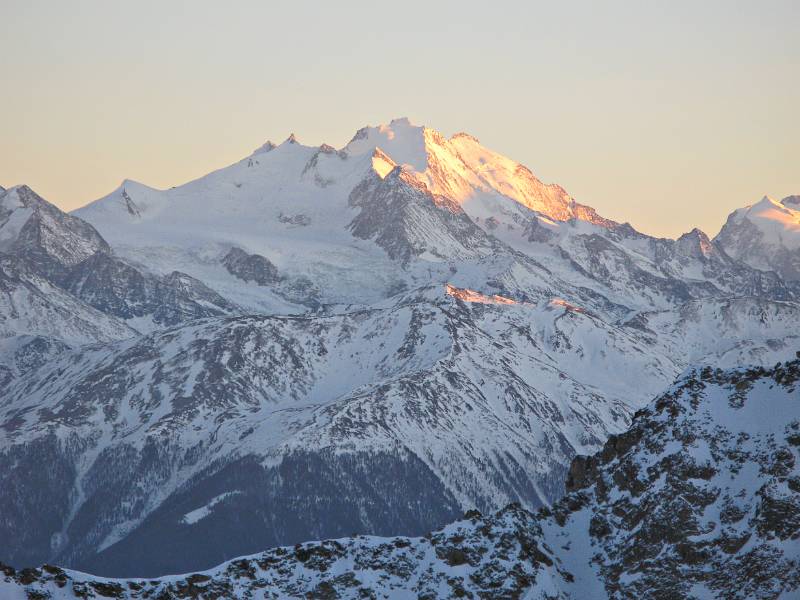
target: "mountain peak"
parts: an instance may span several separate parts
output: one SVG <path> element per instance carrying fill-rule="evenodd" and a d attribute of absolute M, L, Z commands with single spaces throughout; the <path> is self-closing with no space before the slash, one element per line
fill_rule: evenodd
<path fill-rule="evenodd" d="M 410 120 L 408 117 L 401 117 L 390 120 L 390 126 L 397 126 L 416 127 Z"/>
<path fill-rule="evenodd" d="M 768 195 L 764 195 L 760 201 L 756 203 L 752 206 L 753 208 L 763 206 L 771 206 L 779 204 L 778 202 L 773 199 Z"/>
<path fill-rule="evenodd" d="M 800 271 L 792 254 L 800 251 L 800 204 L 796 198 L 791 196 L 779 202 L 774 200 L 768 196 L 764 196 L 759 202 L 733 212 L 715 239 L 727 254 L 762 270 L 769 269 L 776 270 L 784 279 L 795 280 L 800 279 Z"/>
<path fill-rule="evenodd" d="M 591 208 L 577 203 L 560 186 L 542 183 L 527 167 L 485 147 L 474 136 L 460 132 L 447 139 L 434 129 L 415 124 L 405 116 L 381 125 L 361 127 L 344 148 L 338 150 L 327 144 L 308 146 L 301 144 L 294 133 L 278 146 L 269 141 L 255 151 L 263 165 L 257 172 L 243 170 L 258 162 L 252 157 L 184 185 L 162 192 L 127 181 L 114 193 L 78 213 L 107 221 L 121 209 L 122 223 L 130 223 L 130 216 L 148 218 L 174 211 L 178 221 L 189 217 L 177 214 L 182 210 L 194 217 L 196 192 L 208 193 L 209 187 L 219 186 L 219 196 L 225 196 L 235 189 L 236 202 L 255 203 L 256 199 L 271 198 L 276 204 L 287 203 L 297 195 L 286 187 L 296 184 L 290 179 L 296 175 L 298 185 L 310 183 L 317 188 L 334 186 L 355 186 L 370 170 L 383 179 L 399 166 L 398 177 L 423 187 L 437 198 L 446 198 L 451 205 L 456 205 L 481 228 L 489 229 L 496 238 L 514 243 L 517 228 L 539 215 L 555 222 L 566 222 L 571 219 L 607 225 Z M 229 202 L 219 205 L 220 212 L 235 211 Z M 349 161 L 328 160 L 326 156 L 335 156 Z M 308 210 L 319 210 L 318 206 L 309 206 Z M 296 190 L 303 195 L 309 190 Z"/>
<path fill-rule="evenodd" d="M 386 124 L 365 127 L 359 130 L 345 148 L 349 155 L 371 154 L 377 147 L 396 164 L 405 166 L 408 173 L 426 186 L 432 193 L 445 196 L 463 206 L 468 213 L 484 219 L 498 211 L 498 200 L 503 206 L 501 220 L 508 231 L 514 230 L 516 219 L 530 218 L 530 211 L 538 212 L 556 221 L 566 221 L 573 218 L 598 224 L 608 224 L 593 209 L 575 202 L 563 188 L 554 184 L 544 184 L 525 166 L 485 147 L 475 137 L 463 132 L 446 138 L 434 129 L 413 124 L 408 118 L 397 118 Z"/>
<path fill-rule="evenodd" d="M 459 132 L 452 135 L 450 139 L 453 140 L 462 139 L 471 141 L 480 145 L 480 141 L 474 136 L 465 132 Z"/>
<path fill-rule="evenodd" d="M 124 178 L 112 194 L 129 193 L 136 191 L 157 191 L 156 189 L 135 180 L 127 178 Z"/>
<path fill-rule="evenodd" d="M 269 140 L 255 150 L 254 149 L 253 155 L 265 153 L 269 152 L 276 148 L 276 144 Z"/>
<path fill-rule="evenodd" d="M 368 126 L 359 130 L 344 149 L 351 155 L 367 154 L 379 146 L 397 164 L 407 164 L 420 173 L 425 171 L 428 166 L 424 127 L 414 125 L 406 118 L 399 118 L 391 121 L 388 125 Z"/>
<path fill-rule="evenodd" d="M 705 232 L 696 227 L 680 236 L 677 240 L 677 246 L 684 255 L 698 257 L 710 257 L 715 251 L 713 244 Z"/>
<path fill-rule="evenodd" d="M 372 164 L 373 168 L 380 177 L 384 178 L 397 166 L 393 159 L 386 154 L 377 146 L 372 153 Z"/>
<path fill-rule="evenodd" d="M 691 230 L 681 235 L 679 239 L 684 238 L 689 238 L 705 240 L 709 239 L 706 233 L 697 227 L 696 227 Z"/>
<path fill-rule="evenodd" d="M 787 217 L 791 219 L 796 210 L 788 206 L 789 203 L 778 202 L 770 197 L 765 195 L 760 201 L 750 206 L 747 212 L 748 216 L 763 217 L 773 220 L 778 220 L 782 221 Z"/>
<path fill-rule="evenodd" d="M 0 237 L 5 251 L 10 249 L 23 252 L 27 256 L 35 256 L 48 262 L 54 261 L 62 265 L 73 266 L 98 251 L 108 252 L 110 248 L 106 242 L 92 226 L 81 219 L 65 213 L 32 190 L 28 185 L 22 184 L 11 188 L 0 196 L 0 214 L 5 213 L 0 221 Z"/>
<path fill-rule="evenodd" d="M 26 184 L 19 184 L 9 188 L 3 192 L 3 205 L 8 209 L 27 207 L 40 202 L 44 202 L 44 200 Z"/>
<path fill-rule="evenodd" d="M 5 191 L 11 192 L 23 193 L 35 193 L 29 185 L 25 184 L 19 184 L 12 186 Z"/>

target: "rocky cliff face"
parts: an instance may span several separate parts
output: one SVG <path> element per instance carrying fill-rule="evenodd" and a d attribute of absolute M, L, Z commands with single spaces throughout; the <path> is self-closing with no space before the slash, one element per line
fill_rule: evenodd
<path fill-rule="evenodd" d="M 252 281 L 261 286 L 267 286 L 271 284 L 277 283 L 280 279 L 277 268 L 266 258 L 260 255 L 254 254 L 248 254 L 239 248 L 233 247 L 225 256 L 222 261 L 227 270 L 233 275 L 246 282 Z"/>
<path fill-rule="evenodd" d="M 770 368 L 723 370 L 711 367 L 695 368 L 634 418 L 633 425 L 624 435 L 612 436 L 599 454 L 573 461 L 567 483 L 568 494 L 547 515 L 546 536 L 552 536 L 552 544 L 579 546 L 578 556 L 564 555 L 563 561 L 575 566 L 576 590 L 593 576 L 599 585 L 582 589 L 602 589 L 611 597 L 792 598 L 800 586 L 800 498 L 799 473 L 800 359 Z"/>
<path fill-rule="evenodd" d="M 65 289 L 94 308 L 130 323 L 144 331 L 159 327 L 172 326 L 201 318 L 237 313 L 239 308 L 198 280 L 184 273 L 176 271 L 160 276 L 143 271 L 112 255 L 104 253 L 96 253 L 72 268 L 61 273 L 57 281 Z"/>
<path fill-rule="evenodd" d="M 390 258 L 406 262 L 424 255 L 435 259 L 444 260 L 463 259 L 487 254 L 493 250 L 493 241 L 471 221 L 458 204 L 444 196 L 435 196 L 428 189 L 399 167 L 395 167 L 383 178 L 373 174 L 354 189 L 349 198 L 350 205 L 359 208 L 360 212 L 348 226 L 355 237 L 366 239 L 371 239 L 387 253 Z"/>

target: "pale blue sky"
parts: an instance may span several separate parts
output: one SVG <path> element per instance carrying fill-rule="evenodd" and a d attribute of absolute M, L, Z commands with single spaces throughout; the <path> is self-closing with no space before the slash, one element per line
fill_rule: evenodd
<path fill-rule="evenodd" d="M 72 209 L 106 193 L 127 177 L 162 188 L 178 184 L 241 158 L 268 138 L 280 141 L 294 130 L 303 143 L 343 145 L 359 127 L 405 116 L 449 134 L 463 130 L 479 137 L 484 144 L 529 166 L 544 181 L 559 183 L 578 199 L 612 218 L 629 221 L 647 233 L 675 236 L 697 224 L 714 235 L 731 209 L 756 201 L 765 193 L 779 197 L 800 191 L 800 1 L 724 2 L 301 2 L 140 2 L 0 0 L 0 186 L 26 183 L 64 208 Z"/>

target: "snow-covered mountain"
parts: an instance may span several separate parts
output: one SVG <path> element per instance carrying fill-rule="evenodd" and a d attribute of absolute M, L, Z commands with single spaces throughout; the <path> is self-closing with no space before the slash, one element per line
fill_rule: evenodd
<path fill-rule="evenodd" d="M 199 281 L 177 271 L 162 275 L 157 275 L 117 257 L 107 242 L 92 226 L 80 218 L 66 214 L 25 186 L 18 186 L 0 193 L 0 304 L 0 336 L 36 334 L 80 344 L 95 341 L 107 341 L 129 337 L 158 326 L 172 325 L 201 317 L 227 314 L 238 311 L 236 307 Z"/>
<path fill-rule="evenodd" d="M 490 517 L 470 510 L 461 519 L 422 537 L 390 537 L 358 536 L 278 548 L 233 560 L 204 572 L 145 581 L 104 579 L 47 565 L 37 569 L 1 568 L 0 589 L 7 598 L 96 596 L 124 598 L 247 597 L 257 594 L 269 598 L 449 598 L 453 597 L 550 599 L 685 598 L 795 598 L 800 584 L 800 359 L 773 367 L 725 370 L 709 367 L 688 371 L 668 390 L 637 413 L 629 430 L 608 440 L 597 455 L 577 457 L 571 464 L 566 497 L 534 514 L 513 503 Z"/>
<path fill-rule="evenodd" d="M 110 251 L 109 246 L 93 227 L 83 220 L 64 213 L 54 206 L 45 201 L 27 186 L 22 185 L 0 192 L 0 252 L 22 255 L 31 262 L 39 262 L 47 269 L 53 263 L 63 266 L 74 266 L 97 252 Z"/>
<path fill-rule="evenodd" d="M 665 386 L 689 362 L 716 355 L 724 363 L 772 362 L 798 345 L 787 331 L 800 317 L 797 305 L 750 300 L 688 308 L 678 321 L 669 313 L 648 313 L 634 325 L 614 326 L 559 299 L 535 306 L 450 287 L 422 289 L 369 309 L 313 316 L 250 316 L 207 320 L 138 338 L 65 352 L 8 384 L 0 408 L 2 460 L 11 467 L 1 474 L 0 505 L 8 519 L 0 526 L 4 538 L 18 540 L 5 556 L 18 565 L 47 559 L 105 573 L 148 574 L 180 571 L 272 545 L 359 531 L 385 534 L 401 531 L 418 534 L 472 506 L 489 512 L 513 500 L 532 509 L 559 498 L 571 456 L 594 449 L 627 425 L 630 413 Z M 44 522 L 34 517 L 45 509 L 52 518 Z M 34 472 L 50 473 L 45 482 L 31 477 Z"/>
<path fill-rule="evenodd" d="M 304 146 L 293 135 L 280 145 L 267 143 L 243 160 L 181 186 L 161 191 L 128 180 L 109 195 L 67 216 L 23 185 L 0 193 L 0 457 L 10 466 L 0 476 L 0 538 L 11 539 L 2 558 L 18 565 L 50 561 L 117 575 L 153 575 L 203 568 L 264 547 L 360 532 L 372 534 L 420 534 L 473 507 L 488 513 L 514 501 L 530 511 L 561 496 L 570 461 L 576 453 L 590 453 L 627 426 L 633 413 L 691 364 L 771 365 L 794 354 L 800 329 L 797 281 L 738 255 L 696 229 L 675 240 L 654 238 L 607 219 L 464 133 L 448 137 L 403 119 L 361 129 L 344 148 Z"/>
<path fill-rule="evenodd" d="M 371 304 L 399 290 L 439 283 L 537 300 L 557 294 L 609 316 L 623 317 L 631 309 L 667 308 L 692 298 L 749 294 L 783 301 L 797 296 L 775 272 L 758 270 L 731 258 L 697 229 L 676 241 L 652 238 L 598 216 L 594 210 L 575 201 L 559 186 L 542 184 L 527 168 L 486 148 L 466 133 L 446 138 L 434 130 L 399 119 L 385 126 L 362 128 L 344 148 L 304 146 L 292 136 L 278 146 L 269 143 L 244 160 L 181 186 L 160 191 L 127 180 L 114 192 L 74 213 L 95 226 L 121 256 L 165 274 L 176 268 L 204 282 L 230 300 L 253 311 L 284 312 L 327 303 Z M 225 258 L 233 247 L 267 260 L 276 270 L 276 281 L 269 286 L 242 280 L 225 268 Z"/>
<path fill-rule="evenodd" d="M 54 282 L 59 272 L 68 271 L 95 253 L 109 252 L 110 248 L 103 238 L 85 221 L 64 213 L 38 196 L 25 185 L 0 191 L 0 338 L 9 338 L 16 335 L 37 335 L 78 344 L 96 341 L 109 341 L 135 335 L 133 331 L 122 322 L 87 305 Z"/>
<path fill-rule="evenodd" d="M 10 384 L 0 405 L 3 457 L 19 466 L 3 473 L 0 500 L 5 515 L 15 514 L 4 534 L 20 548 L 7 558 L 28 563 L 43 552 L 61 562 L 124 574 L 133 552 L 139 572 L 181 571 L 200 560 L 209 566 L 228 556 L 290 540 L 299 541 L 325 533 L 423 531 L 460 513 L 464 506 L 491 510 L 515 500 L 533 508 L 558 498 L 572 454 L 593 449 L 626 426 L 631 410 L 667 384 L 678 367 L 634 330 L 616 328 L 562 303 L 531 305 L 463 301 L 439 288 L 427 288 L 366 310 L 322 316 L 253 316 L 210 320 L 114 344 L 75 350 Z M 21 504 L 9 491 L 43 455 L 62 466 L 36 498 Z M 16 527 L 40 510 L 44 501 L 60 528 Z M 622 380 L 609 375 L 627 368 L 646 375 L 634 394 Z M 155 552 L 144 548 L 164 547 L 168 539 L 184 539 L 181 551 Z M 199 556 L 197 540 L 216 538 Z M 202 519 L 189 516 L 202 509 Z"/>
<path fill-rule="evenodd" d="M 786 280 L 795 282 L 800 280 L 800 196 L 788 196 L 779 202 L 766 196 L 756 204 L 734 211 L 730 216 L 715 240 L 729 255 L 756 268 L 766 270 L 774 270 Z"/>

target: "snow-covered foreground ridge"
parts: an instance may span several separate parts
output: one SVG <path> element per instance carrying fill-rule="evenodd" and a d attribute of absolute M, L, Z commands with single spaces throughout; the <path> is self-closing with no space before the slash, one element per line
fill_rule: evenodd
<path fill-rule="evenodd" d="M 471 510 L 460 520 L 420 538 L 359 536 L 282 547 L 231 561 L 201 573 L 148 580 L 98 578 L 50 566 L 34 569 L 1 568 L 0 591 L 4 598 L 116 597 L 121 598 L 448 598 L 452 597 L 554 599 L 651 598 L 794 598 L 800 586 L 800 359 L 773 367 L 725 370 L 703 367 L 688 371 L 677 383 L 636 414 L 630 430 L 612 437 L 594 457 L 577 457 L 571 465 L 567 496 L 534 514 L 513 503 L 490 517 Z"/>
<path fill-rule="evenodd" d="M 572 457 L 597 451 L 608 437 L 625 429 L 634 413 L 691 364 L 768 365 L 789 358 L 800 344 L 800 285 L 793 274 L 796 198 L 737 210 L 716 240 L 695 229 L 675 240 L 654 238 L 604 218 L 556 185 L 543 183 L 528 169 L 462 133 L 449 137 L 403 119 L 359 130 L 346 147 L 305 146 L 292 136 L 280 145 L 266 144 L 241 161 L 181 186 L 161 191 L 128 180 L 110 195 L 67 215 L 24 185 L 0 191 L 0 463 L 0 559 L 15 565 L 54 563 L 106 575 L 147 577 L 208 568 L 230 557 L 306 540 L 352 535 L 420 535 L 474 508 L 490 514 L 513 501 L 532 511 L 561 497 Z"/>

